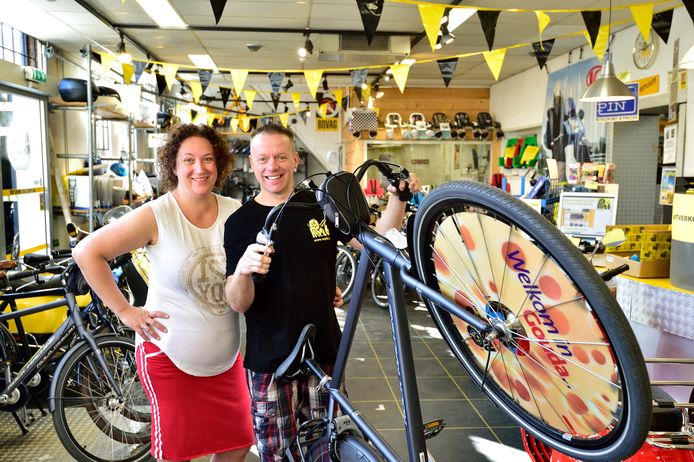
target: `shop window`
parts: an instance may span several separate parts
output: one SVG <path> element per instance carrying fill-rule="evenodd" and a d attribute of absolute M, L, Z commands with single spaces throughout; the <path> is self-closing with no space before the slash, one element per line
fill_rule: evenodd
<path fill-rule="evenodd" d="M 97 120 L 95 124 L 96 138 L 96 149 L 100 151 L 108 151 L 111 149 L 110 144 L 110 122 L 105 120 Z"/>

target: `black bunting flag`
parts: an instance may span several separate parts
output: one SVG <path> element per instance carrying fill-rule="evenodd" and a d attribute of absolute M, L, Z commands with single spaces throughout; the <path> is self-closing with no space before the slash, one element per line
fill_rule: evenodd
<path fill-rule="evenodd" d="M 674 10 L 670 9 L 654 14 L 652 18 L 652 22 L 651 26 L 662 40 L 666 43 L 668 42 L 670 32 L 672 23 L 673 11 Z"/>
<path fill-rule="evenodd" d="M 227 87 L 220 87 L 219 89 L 223 103 L 223 106 L 226 107 L 228 101 L 231 94 L 231 89 Z"/>
<path fill-rule="evenodd" d="M 582 16 L 591 41 L 591 47 L 594 47 L 596 42 L 599 31 L 601 20 L 601 11 L 581 11 Z"/>
<path fill-rule="evenodd" d="M 158 94 L 160 96 L 162 95 L 164 91 L 167 87 L 166 79 L 164 75 L 158 72 L 155 72 L 156 82 L 157 82 Z"/>
<path fill-rule="evenodd" d="M 689 14 L 690 18 L 694 21 L 694 0 L 681 0 Z"/>
<path fill-rule="evenodd" d="M 437 60 L 438 66 L 442 77 L 446 87 L 448 87 L 455 71 L 458 62 L 458 58 L 449 58 L 451 59 Z"/>
<path fill-rule="evenodd" d="M 488 44 L 489 50 L 492 51 L 495 36 L 495 32 L 498 18 L 501 11 L 495 10 L 490 11 L 486 11 L 478 10 L 477 12 L 485 37 Z"/>
<path fill-rule="evenodd" d="M 381 18 L 383 8 L 384 0 L 356 0 L 359 11 L 366 34 L 368 44 L 370 45 Z"/>
<path fill-rule="evenodd" d="M 211 0 L 211 4 L 213 11 L 213 12 L 215 19 L 215 24 L 218 24 L 222 16 L 227 0 Z"/>
<path fill-rule="evenodd" d="M 537 60 L 540 70 L 544 67 L 549 55 L 551 52 L 555 39 L 550 39 L 540 42 L 532 42 L 533 53 Z"/>
<path fill-rule="evenodd" d="M 278 108 L 278 105 L 280 101 L 280 94 L 278 93 L 272 92 L 271 95 L 272 102 L 275 110 L 279 109 Z"/>
<path fill-rule="evenodd" d="M 212 75 L 212 70 L 203 69 L 199 69 L 198 72 L 199 76 L 199 80 L 201 84 L 202 92 L 204 93 L 210 82 Z"/>

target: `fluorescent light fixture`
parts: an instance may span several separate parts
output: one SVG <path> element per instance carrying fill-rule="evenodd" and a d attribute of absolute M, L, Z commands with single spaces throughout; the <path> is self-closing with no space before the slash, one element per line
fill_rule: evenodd
<path fill-rule="evenodd" d="M 217 66 L 210 56 L 206 54 L 205 55 L 189 54 L 188 57 L 193 64 L 199 69 L 210 69 L 216 72 L 219 68 Z"/>
<path fill-rule="evenodd" d="M 447 27 L 449 32 L 452 32 L 463 23 L 477 12 L 477 10 L 473 8 L 453 8 L 448 16 L 448 23 Z"/>
<path fill-rule="evenodd" d="M 410 58 L 406 58 L 402 60 L 400 64 L 407 65 L 413 65 L 416 61 L 416 59 Z"/>
<path fill-rule="evenodd" d="M 188 26 L 182 19 L 167 0 L 137 0 L 137 2 L 140 6 L 150 17 L 153 20 L 162 28 L 187 28 Z"/>
<path fill-rule="evenodd" d="M 694 44 L 685 54 L 682 59 L 679 63 L 679 67 L 685 69 L 694 69 Z"/>

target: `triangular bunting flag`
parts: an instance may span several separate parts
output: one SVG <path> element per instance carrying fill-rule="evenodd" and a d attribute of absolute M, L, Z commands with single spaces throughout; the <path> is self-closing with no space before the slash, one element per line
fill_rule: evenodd
<path fill-rule="evenodd" d="M 231 72 L 235 93 L 237 97 L 240 95 L 246 80 L 248 74 L 248 70 L 232 69 Z"/>
<path fill-rule="evenodd" d="M 160 97 L 163 93 L 167 86 L 166 79 L 161 73 L 157 72 L 155 72 L 156 83 L 157 85 L 158 90 L 158 94 Z"/>
<path fill-rule="evenodd" d="M 252 109 L 253 102 L 257 92 L 254 90 L 244 90 L 244 94 L 247 106 L 248 106 L 248 110 Z"/>
<path fill-rule="evenodd" d="M 594 49 L 600 27 L 601 19 L 601 11 L 581 11 L 581 14 L 585 23 L 589 39 L 588 39 L 592 49 L 593 47 Z"/>
<path fill-rule="evenodd" d="M 190 87 L 194 102 L 197 104 L 203 92 L 203 90 L 200 82 L 191 80 L 187 82 Z"/>
<path fill-rule="evenodd" d="M 305 125 L 307 122 L 307 121 L 309 113 L 310 110 L 306 110 L 304 111 L 300 111 L 299 114 L 301 118 Z"/>
<path fill-rule="evenodd" d="M 674 10 L 670 9 L 653 15 L 652 26 L 655 31 L 662 40 L 666 43 L 668 42 L 670 30 L 672 23 L 673 11 Z"/>
<path fill-rule="evenodd" d="M 682 0 L 682 2 L 687 10 L 692 21 L 694 21 L 694 0 Z"/>
<path fill-rule="evenodd" d="M 228 101 L 231 94 L 231 89 L 227 87 L 219 87 L 220 95 L 221 93 L 221 98 L 223 102 L 223 106 L 226 107 Z"/>
<path fill-rule="evenodd" d="M 114 62 L 116 61 L 116 57 L 107 53 L 100 53 L 101 61 L 102 73 L 104 77 L 108 77 L 108 75 Z"/>
<path fill-rule="evenodd" d="M 349 108 L 350 98 L 349 94 L 348 96 L 344 96 L 340 101 L 342 110 L 345 111 Z"/>
<path fill-rule="evenodd" d="M 646 41 L 648 41 L 650 35 L 651 25 L 653 17 L 653 4 L 643 4 L 645 5 L 630 6 L 630 9 L 640 32 Z"/>
<path fill-rule="evenodd" d="M 191 109 L 190 111 L 190 115 L 191 123 L 195 123 L 194 122 L 198 114 L 198 111 Z"/>
<path fill-rule="evenodd" d="M 342 99 L 343 95 L 343 90 L 341 89 L 337 89 L 333 90 L 333 96 L 336 102 L 337 108 L 338 109 L 339 109 L 339 105 Z"/>
<path fill-rule="evenodd" d="M 145 68 L 145 63 L 140 61 L 135 61 L 133 62 L 134 70 L 134 75 L 136 84 L 139 80 Z"/>
<path fill-rule="evenodd" d="M 458 61 L 458 57 L 454 58 L 440 60 L 436 60 L 442 77 L 444 82 L 445 86 L 448 87 L 455 71 Z"/>
<path fill-rule="evenodd" d="M 213 11 L 213 12 L 215 19 L 215 24 L 217 25 L 222 17 L 223 11 L 227 2 L 227 0 L 211 0 L 211 4 Z"/>
<path fill-rule="evenodd" d="M 550 23 L 550 19 L 549 15 L 548 15 L 542 11 L 535 11 L 538 21 L 539 36 L 540 40 L 540 45 L 542 45 L 542 34 L 545 29 Z"/>
<path fill-rule="evenodd" d="M 600 26 L 596 39 L 595 44 L 592 48 L 594 52 L 600 61 L 602 61 L 604 54 L 606 50 L 609 37 L 608 38 L 609 25 Z M 584 35 L 585 35 L 588 42 L 590 45 L 590 37 L 588 31 L 584 31 Z"/>
<path fill-rule="evenodd" d="M 204 93 L 210 83 L 213 72 L 212 70 L 203 69 L 199 69 L 198 72 L 199 76 L 199 80 L 201 84 L 202 92 Z"/>
<path fill-rule="evenodd" d="M 389 66 L 392 72 L 393 78 L 398 86 L 399 90 L 403 93 L 405 88 L 411 64 L 394 64 Z"/>
<path fill-rule="evenodd" d="M 242 131 L 245 132 L 249 132 L 250 130 L 250 119 L 244 115 L 239 115 L 239 125 Z"/>
<path fill-rule="evenodd" d="M 290 94 L 296 111 L 298 112 L 300 108 L 300 106 L 301 94 L 297 92 L 294 92 Z"/>
<path fill-rule="evenodd" d="M 179 65 L 177 64 L 166 63 L 162 65 L 163 72 L 166 82 L 168 90 L 171 91 L 173 85 L 176 81 L 176 75 Z"/>
<path fill-rule="evenodd" d="M 439 32 L 441 28 L 441 20 L 443 16 L 445 8 L 444 6 L 438 6 L 429 4 L 425 5 L 420 4 L 418 7 L 422 22 L 432 50 L 434 53 Z"/>
<path fill-rule="evenodd" d="M 368 44 L 370 45 L 380 20 L 383 8 L 384 0 L 356 0 L 359 11 L 366 34 Z"/>
<path fill-rule="evenodd" d="M 361 100 L 362 98 L 362 89 L 361 85 L 357 86 L 354 86 L 354 91 L 358 100 Z"/>
<path fill-rule="evenodd" d="M 236 133 L 239 123 L 239 122 L 238 118 L 231 118 L 229 122 L 230 127 L 234 133 Z"/>
<path fill-rule="evenodd" d="M 131 83 L 134 75 L 134 66 L 130 64 L 126 63 L 121 63 L 124 83 L 125 84 L 127 85 Z"/>
<path fill-rule="evenodd" d="M 249 118 L 249 130 L 254 130 L 257 128 L 258 124 L 258 118 L 256 117 L 253 117 Z"/>
<path fill-rule="evenodd" d="M 278 109 L 278 105 L 281 97 L 279 93 L 272 92 L 271 95 L 272 102 L 274 107 L 274 111 Z"/>
<path fill-rule="evenodd" d="M 361 85 L 365 83 L 368 73 L 368 69 L 355 69 L 350 71 L 351 80 L 353 85 L 361 87 Z"/>
<path fill-rule="evenodd" d="M 533 52 L 537 60 L 540 70 L 544 67 L 549 55 L 550 55 L 555 39 L 551 39 L 541 42 L 533 42 L 532 44 Z"/>
<path fill-rule="evenodd" d="M 279 113 L 279 118 L 282 125 L 286 128 L 288 127 L 289 113 L 281 113 L 280 115 Z"/>
<path fill-rule="evenodd" d="M 317 70 L 305 70 L 304 73 L 306 83 L 312 96 L 316 99 L 316 94 L 318 87 L 320 83 L 323 72 L 324 71 L 319 69 Z"/>
<path fill-rule="evenodd" d="M 486 11 L 478 10 L 477 12 L 490 52 L 493 48 L 493 44 L 495 35 L 495 31 L 498 18 L 501 12 L 497 10 Z"/>
<path fill-rule="evenodd" d="M 212 113 L 208 113 L 207 116 L 207 124 L 208 126 L 212 126 L 213 125 L 213 121 L 217 118 L 217 114 Z"/>
<path fill-rule="evenodd" d="M 281 88 L 281 85 L 284 78 L 285 74 L 284 72 L 271 72 L 267 74 L 271 84 L 272 92 L 278 94 Z"/>
<path fill-rule="evenodd" d="M 506 48 L 502 48 L 504 49 L 499 49 L 488 52 L 483 52 L 484 57 L 487 63 L 489 68 L 493 75 L 497 81 L 502 67 L 506 52 Z"/>

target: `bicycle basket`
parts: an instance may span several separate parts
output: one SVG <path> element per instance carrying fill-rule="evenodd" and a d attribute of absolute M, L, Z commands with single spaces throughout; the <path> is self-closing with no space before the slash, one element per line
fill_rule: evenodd
<path fill-rule="evenodd" d="M 352 173 L 342 171 L 327 177 L 316 191 L 316 199 L 325 213 L 327 219 L 332 223 L 343 233 L 355 237 L 359 231 L 361 223 L 369 224 L 370 218 L 369 207 L 359 182 Z"/>
<path fill-rule="evenodd" d="M 68 267 L 65 272 L 67 278 L 65 278 L 68 289 L 76 295 L 84 295 L 89 293 L 90 288 L 81 271 L 77 264 L 73 262 Z"/>

